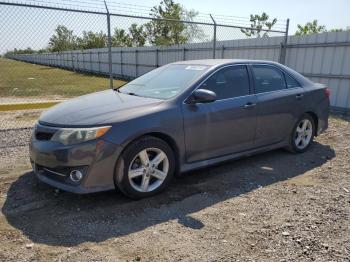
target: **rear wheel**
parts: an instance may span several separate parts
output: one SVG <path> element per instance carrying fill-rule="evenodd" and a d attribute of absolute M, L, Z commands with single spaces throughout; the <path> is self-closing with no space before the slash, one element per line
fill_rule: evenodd
<path fill-rule="evenodd" d="M 315 124 L 313 119 L 310 115 L 306 114 L 304 114 L 298 121 L 294 127 L 293 130 L 290 140 L 289 150 L 295 153 L 301 153 L 306 151 L 310 146 L 313 140 L 315 131 Z"/>
<path fill-rule="evenodd" d="M 115 181 L 116 186 L 127 196 L 135 199 L 147 197 L 155 194 L 166 188 L 174 175 L 175 165 L 174 153 L 168 144 L 162 140 L 154 137 L 144 137 L 132 143 L 122 154 L 116 166 Z"/>

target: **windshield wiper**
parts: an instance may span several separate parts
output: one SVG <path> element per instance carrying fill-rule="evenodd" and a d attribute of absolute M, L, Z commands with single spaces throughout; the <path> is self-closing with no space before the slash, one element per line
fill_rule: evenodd
<path fill-rule="evenodd" d="M 126 93 L 126 94 L 134 96 L 140 96 L 132 92 L 128 92 L 130 93 Z"/>
<path fill-rule="evenodd" d="M 125 93 L 119 90 L 119 89 L 115 90 L 119 93 L 126 94 L 134 96 L 140 96 L 132 92 L 125 92 Z"/>

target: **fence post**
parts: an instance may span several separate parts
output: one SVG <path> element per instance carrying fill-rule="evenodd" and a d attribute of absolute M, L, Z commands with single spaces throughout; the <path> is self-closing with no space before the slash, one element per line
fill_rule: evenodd
<path fill-rule="evenodd" d="M 92 55 L 92 51 L 90 51 L 90 55 L 89 56 L 90 60 L 89 58 L 90 64 L 90 71 L 93 72 L 93 66 Z"/>
<path fill-rule="evenodd" d="M 158 55 L 159 51 L 157 47 L 155 50 L 155 65 L 157 69 L 159 66 L 159 60 Z"/>
<path fill-rule="evenodd" d="M 101 52 L 97 51 L 98 65 L 98 72 L 100 75 L 101 71 L 101 66 L 100 53 Z"/>
<path fill-rule="evenodd" d="M 121 48 L 120 53 L 120 60 L 121 70 L 120 73 L 121 71 L 121 76 L 123 79 L 123 51 Z"/>
<path fill-rule="evenodd" d="M 138 59 L 139 61 L 138 56 L 138 51 L 136 48 L 135 53 L 135 77 L 138 77 Z"/>
<path fill-rule="evenodd" d="M 72 70 L 75 71 L 74 58 L 73 51 L 71 51 L 71 58 L 72 66 Z"/>
<path fill-rule="evenodd" d="M 77 50 L 76 55 L 76 59 L 77 71 L 79 71 L 79 53 Z"/>
<path fill-rule="evenodd" d="M 280 54 L 280 62 L 281 64 L 285 64 L 286 60 L 287 47 L 288 41 L 289 22 L 289 18 L 288 17 L 286 24 L 286 29 L 284 37 L 284 41 L 281 43 Z"/>
<path fill-rule="evenodd" d="M 213 22 L 214 31 L 213 42 L 213 59 L 215 59 L 216 55 L 216 31 L 217 27 L 216 22 L 212 15 L 210 14 L 209 14 Z"/>
<path fill-rule="evenodd" d="M 107 5 L 105 0 L 104 2 L 106 10 L 107 20 L 108 41 L 107 46 L 108 44 L 108 55 L 109 73 L 109 85 L 110 89 L 113 89 L 113 80 L 112 63 L 112 52 L 111 47 L 112 49 L 111 33 L 110 16 L 109 10 Z"/>
<path fill-rule="evenodd" d="M 85 54 L 84 56 L 84 52 L 85 51 L 81 50 L 82 58 L 82 70 L 85 71 L 85 56 L 84 58 Z"/>

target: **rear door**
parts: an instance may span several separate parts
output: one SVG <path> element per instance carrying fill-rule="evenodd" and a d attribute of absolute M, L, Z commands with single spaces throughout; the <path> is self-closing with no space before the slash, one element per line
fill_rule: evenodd
<path fill-rule="evenodd" d="M 254 87 L 257 98 L 257 109 L 258 113 L 257 118 L 257 125 L 255 142 L 255 146 L 258 147 L 280 142 L 291 134 L 296 119 L 300 117 L 303 109 L 303 95 L 304 91 L 300 84 L 285 72 L 278 68 L 277 66 L 265 64 L 253 64 L 251 67 L 254 81 Z"/>
<path fill-rule="evenodd" d="M 252 147 L 255 134 L 256 122 L 256 96 L 250 92 L 250 79 L 246 65 L 231 65 L 218 70 L 202 83 L 198 88 L 211 90 L 217 94 L 217 100 L 211 103 L 183 104 L 183 110 L 187 161 L 191 162 L 208 159 L 246 150 Z"/>

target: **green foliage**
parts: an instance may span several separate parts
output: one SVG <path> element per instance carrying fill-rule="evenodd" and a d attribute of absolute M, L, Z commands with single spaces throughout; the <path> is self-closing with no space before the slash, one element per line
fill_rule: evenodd
<path fill-rule="evenodd" d="M 29 47 L 25 49 L 19 49 L 15 48 L 14 50 L 6 52 L 4 55 L 4 57 L 10 57 L 11 55 L 24 54 L 45 53 L 49 51 L 46 49 L 33 50 L 33 49 Z"/>
<path fill-rule="evenodd" d="M 120 29 L 116 28 L 112 37 L 112 46 L 117 47 L 133 47 L 144 46 L 146 42 L 146 38 L 147 36 L 145 31 L 143 25 L 138 26 L 138 25 L 134 23 L 128 28 L 129 32 L 127 33 L 124 29 Z"/>
<path fill-rule="evenodd" d="M 182 44 L 187 43 L 196 39 L 200 40 L 205 38 L 204 32 L 196 25 L 182 22 L 181 20 L 192 21 L 198 13 L 193 10 L 189 11 L 187 10 L 179 4 L 174 2 L 173 0 L 162 0 L 159 6 L 154 6 L 151 10 L 150 16 L 155 19 L 144 25 L 146 29 L 147 34 L 147 38 L 150 44 L 155 45 L 167 45 Z"/>
<path fill-rule="evenodd" d="M 319 25 L 317 20 L 313 20 L 312 22 L 309 22 L 302 26 L 303 25 L 298 24 L 298 29 L 295 34 L 296 35 L 298 36 L 303 35 L 314 34 L 326 32 L 337 32 L 350 31 L 350 26 L 348 26 L 345 28 L 336 28 L 328 30 L 327 30 L 325 25 Z"/>
<path fill-rule="evenodd" d="M 19 49 L 15 48 L 14 50 L 6 52 L 4 56 L 7 57 L 12 55 L 23 54 L 32 54 L 37 52 L 29 47 L 25 49 Z"/>
<path fill-rule="evenodd" d="M 319 33 L 326 32 L 326 27 L 323 25 L 318 25 L 318 21 L 316 20 L 311 21 L 313 22 L 309 22 L 307 23 L 303 26 L 299 24 L 297 25 L 298 29 L 295 34 L 295 35 L 299 36 L 301 35 L 314 34 Z"/>
<path fill-rule="evenodd" d="M 347 26 L 345 29 L 341 28 L 337 28 L 329 30 L 329 32 L 339 32 L 350 31 L 350 26 Z"/>
<path fill-rule="evenodd" d="M 186 27 L 183 33 L 189 42 L 192 42 L 196 40 L 204 41 L 208 40 L 207 35 L 206 36 L 202 28 L 200 28 L 197 24 L 191 23 L 185 23 Z M 193 22 L 195 17 L 198 15 L 198 12 L 194 10 L 188 10 L 184 9 L 183 12 L 182 16 L 182 20 L 186 21 Z"/>
<path fill-rule="evenodd" d="M 58 52 L 68 50 L 72 50 L 76 49 L 77 45 L 76 44 L 77 37 L 73 35 L 73 31 L 62 25 L 59 25 L 55 30 L 55 34 L 51 37 L 49 41 L 49 45 L 50 51 L 54 52 Z"/>
<path fill-rule="evenodd" d="M 241 32 L 245 34 L 246 36 L 250 37 L 257 36 L 258 38 L 262 37 L 266 37 L 268 36 L 268 32 L 266 31 L 262 31 L 264 32 L 261 36 L 261 31 L 264 30 L 271 30 L 274 25 L 276 24 L 277 20 L 275 17 L 272 21 L 269 21 L 269 16 L 264 12 L 263 11 L 262 15 L 254 14 L 256 15 L 250 15 L 251 28 L 243 29 L 241 29 Z"/>
<path fill-rule="evenodd" d="M 118 29 L 116 28 L 113 35 L 112 40 L 112 46 L 117 47 L 130 47 L 132 46 L 132 42 L 130 37 L 128 33 L 123 29 Z"/>
<path fill-rule="evenodd" d="M 139 26 L 135 23 L 133 23 L 129 28 L 129 32 L 132 44 L 132 46 L 136 47 L 140 46 L 144 46 L 146 42 L 147 35 L 144 29 L 144 26 L 142 25 Z"/>
<path fill-rule="evenodd" d="M 84 31 L 82 37 L 77 37 L 76 40 L 76 45 L 77 49 L 86 49 L 99 48 L 103 48 L 107 47 L 107 35 L 101 31 L 102 32 L 97 33 L 91 32 L 93 31 Z"/>
<path fill-rule="evenodd" d="M 183 33 L 186 28 L 185 24 L 181 22 L 176 22 L 158 19 L 166 19 L 178 21 L 181 20 L 181 16 L 183 12 L 183 9 L 180 4 L 174 3 L 174 0 L 163 0 L 159 6 L 154 6 L 151 10 L 150 16 L 155 19 L 146 24 L 147 35 L 149 42 L 153 45 L 166 45 L 181 44 L 186 43 L 188 39 Z"/>
<path fill-rule="evenodd" d="M 182 6 L 172 0 L 163 0 L 159 5 L 152 8 L 150 16 L 155 19 L 143 25 L 134 23 L 127 29 L 115 28 L 112 37 L 112 47 L 137 47 L 146 45 L 147 43 L 153 45 L 165 45 L 182 44 L 198 40 L 204 40 L 206 36 L 201 28 L 197 24 L 185 23 L 181 20 L 192 21 L 199 13 L 193 10 L 188 11 Z M 81 37 L 76 35 L 64 25 L 58 25 L 53 34 L 49 39 L 48 48 L 35 51 L 29 48 L 24 50 L 18 49 L 8 52 L 8 55 L 21 53 L 22 54 L 50 52 L 60 52 L 64 51 L 82 49 L 105 48 L 108 44 L 108 38 L 106 34 L 102 32 L 84 31 Z"/>

